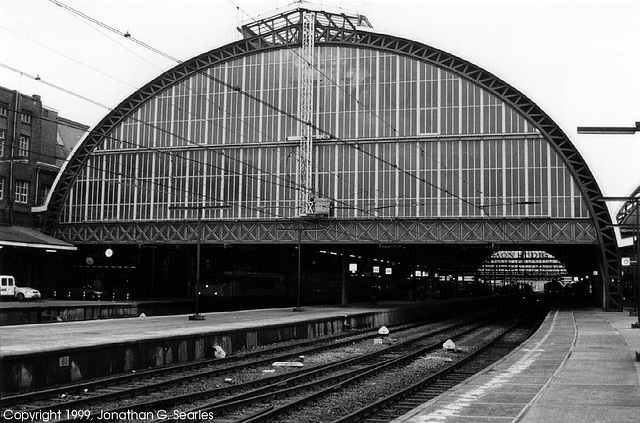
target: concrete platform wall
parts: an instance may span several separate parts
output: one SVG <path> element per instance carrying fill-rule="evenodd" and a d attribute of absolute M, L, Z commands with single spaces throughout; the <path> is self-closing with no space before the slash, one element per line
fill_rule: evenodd
<path fill-rule="evenodd" d="M 138 315 L 137 306 L 132 304 L 113 304 L 105 303 L 100 305 L 56 306 L 38 306 L 7 309 L 0 312 L 0 326 L 42 323 L 49 323 L 71 321 L 92 320 L 109 318 L 134 317 Z"/>
<path fill-rule="evenodd" d="M 6 300 L 0 302 L 0 326 L 47 323 L 65 322 L 130 317 L 136 317 L 143 313 L 148 316 L 157 316 L 189 313 L 193 308 L 193 301 L 189 300 L 161 301 L 148 301 L 112 302 L 51 300 L 47 299 L 33 302 L 21 302 Z"/>

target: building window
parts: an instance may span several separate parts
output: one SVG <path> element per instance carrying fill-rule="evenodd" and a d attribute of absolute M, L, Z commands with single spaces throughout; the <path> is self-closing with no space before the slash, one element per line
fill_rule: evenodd
<path fill-rule="evenodd" d="M 19 157 L 27 157 L 29 152 L 30 144 L 30 137 L 25 135 L 20 135 L 17 153 L 18 158 Z"/>
<path fill-rule="evenodd" d="M 7 116 L 7 108 L 4 106 L 0 106 L 0 116 Z"/>
<path fill-rule="evenodd" d="M 29 186 L 29 182 L 22 180 L 16 180 L 15 195 L 15 202 L 17 203 L 28 204 Z"/>
<path fill-rule="evenodd" d="M 4 129 L 0 129 L 0 157 L 4 157 L 4 150 L 6 139 L 6 130 Z"/>
<path fill-rule="evenodd" d="M 32 118 L 32 116 L 28 114 L 24 113 L 21 113 L 21 122 L 29 124 L 31 124 Z"/>
<path fill-rule="evenodd" d="M 5 182 L 5 177 L 0 177 L 0 200 L 4 200 Z"/>
<path fill-rule="evenodd" d="M 47 185 L 42 185 L 41 188 L 41 192 L 39 205 L 44 205 L 46 202 L 47 197 L 51 189 L 51 186 Z"/>

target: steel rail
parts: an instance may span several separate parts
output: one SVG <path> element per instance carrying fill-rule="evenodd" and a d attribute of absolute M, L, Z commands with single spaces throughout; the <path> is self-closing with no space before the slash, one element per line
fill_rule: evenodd
<path fill-rule="evenodd" d="M 487 367 L 483 362 L 495 362 L 518 345 L 511 342 L 500 345 L 505 336 L 517 329 L 524 322 L 532 317 L 536 317 L 536 321 L 529 329 L 526 334 L 522 336 L 523 340 L 528 339 L 531 335 L 540 325 L 547 314 L 546 312 L 539 314 L 534 310 L 503 331 L 500 335 L 468 356 L 459 361 L 447 366 L 436 373 L 406 388 L 359 409 L 346 416 L 333 421 L 332 423 L 347 423 L 359 421 L 379 421 L 392 415 L 397 417 L 400 413 L 393 413 L 388 410 L 401 402 L 412 403 L 418 402 L 423 403 L 445 392 L 454 386 Z M 491 349 L 502 350 L 495 355 Z M 494 355 L 487 360 L 487 355 Z M 423 392 L 430 389 L 428 393 Z"/>
<path fill-rule="evenodd" d="M 371 375 L 398 365 L 430 351 L 440 349 L 442 344 L 441 339 L 426 346 L 411 346 L 411 344 L 418 344 L 426 338 L 434 336 L 438 333 L 429 333 L 391 346 L 385 349 L 337 363 L 331 363 L 321 368 L 315 367 L 314 373 L 321 377 L 331 369 L 340 373 L 310 382 L 306 382 L 312 374 L 307 374 L 290 378 L 285 384 L 303 383 L 297 386 L 283 387 L 284 383 L 268 386 L 258 390 L 244 393 L 236 397 L 222 400 L 188 409 L 185 413 L 195 413 L 199 412 L 209 415 L 213 413 L 227 413 L 235 409 L 266 401 L 272 401 L 292 396 L 304 391 L 321 389 L 313 393 L 280 407 L 276 407 L 272 405 L 267 406 L 268 410 L 263 409 L 256 412 L 250 417 L 241 419 L 240 421 L 252 422 L 267 421 L 317 398 L 342 388 Z M 466 328 L 454 334 L 448 334 L 452 338 L 462 336 L 491 324 L 486 321 L 474 324 L 472 328 Z M 339 370 L 348 365 L 355 365 L 357 369 L 346 372 Z M 165 419 L 152 422 L 157 423 L 161 421 L 177 422 L 177 419 Z M 403 348 L 410 348 L 408 353 L 397 352 Z M 458 327 L 465 326 L 463 321 Z M 446 328 L 437 332 L 450 330 Z M 493 314 L 492 319 L 498 318 Z"/>
<path fill-rule="evenodd" d="M 205 377 L 217 376 L 250 367 L 260 366 L 266 363 L 270 364 L 275 360 L 280 360 L 329 349 L 376 337 L 378 333 L 369 329 L 364 329 L 290 345 L 282 346 L 267 350 L 241 354 L 223 359 L 214 359 L 129 374 L 117 377 L 44 391 L 3 398 L 3 409 L 14 406 L 10 400 L 24 400 L 19 407 L 31 412 L 38 411 L 77 409 L 88 405 L 107 402 L 151 392 L 180 383 L 184 383 Z M 186 371 L 208 366 L 228 364 L 227 362 L 268 355 L 268 357 L 234 366 L 209 370 L 192 375 L 176 377 L 150 383 L 141 382 L 140 378 L 152 378 L 166 375 L 166 371 L 173 372 Z M 156 405 L 192 400 L 194 395 L 190 394 L 180 397 L 164 398 L 157 401 L 124 407 L 128 410 L 137 409 L 148 409 Z M 50 405 L 32 407 L 23 403 L 27 400 L 35 401 L 44 394 L 51 395 Z M 413 322 L 408 324 L 388 325 L 396 331 L 407 330 L 433 323 Z M 204 397 L 221 394 L 226 390 L 224 388 L 202 392 L 199 396 Z M 73 398 L 73 394 L 68 394 L 72 388 L 77 390 L 76 395 L 81 397 L 67 401 L 60 398 L 60 392 L 65 393 L 65 398 Z M 129 387 L 117 386 L 124 383 L 134 385 Z M 100 413 L 92 413 L 91 417 L 98 418 Z M 279 351 L 286 352 L 277 356 L 272 354 Z M 92 392 L 84 392 L 84 388 L 89 390 L 93 385 Z M 280 376 L 281 379 L 288 378 L 290 374 Z M 96 395 L 95 389 L 102 390 Z M 273 378 L 276 384 L 281 382 Z M 237 389 L 237 386 L 226 389 Z"/>
<path fill-rule="evenodd" d="M 286 358 L 310 352 L 318 348 L 323 348 L 320 344 L 325 343 L 330 344 L 326 347 L 333 347 L 341 344 L 340 339 L 344 343 L 349 343 L 361 339 L 369 339 L 378 335 L 371 328 L 352 330 L 336 335 L 327 336 L 306 341 L 302 341 L 292 345 L 283 345 L 257 351 L 243 352 L 225 357 L 224 359 L 210 358 L 193 362 L 170 365 L 152 369 L 139 370 L 135 372 L 89 381 L 56 387 L 43 390 L 4 396 L 0 400 L 0 407 L 4 409 L 23 406 L 28 407 L 28 403 L 42 400 L 53 397 L 62 397 L 85 396 L 100 389 L 119 386 L 129 383 L 138 383 L 142 378 L 165 377 L 173 373 L 195 370 L 212 366 L 221 366 L 242 360 L 256 358 L 272 354 L 278 354 L 293 350 L 290 354 L 281 354 L 279 358 Z M 86 401 L 79 399 L 66 401 L 63 405 L 72 407 L 84 405 L 93 402 L 91 398 Z M 200 373 L 196 377 L 211 375 L 221 372 L 231 371 L 240 367 L 222 368 Z M 403 330 L 423 324 L 419 322 L 408 323 L 388 326 L 397 330 Z M 272 356 L 240 366 L 257 365 L 272 361 Z M 190 376 L 171 378 L 172 384 L 190 380 Z M 52 407 L 40 407 L 36 410 L 45 411 L 55 409 Z M 106 396 L 98 399 L 102 401 Z M 60 407 L 59 400 L 56 405 Z"/>

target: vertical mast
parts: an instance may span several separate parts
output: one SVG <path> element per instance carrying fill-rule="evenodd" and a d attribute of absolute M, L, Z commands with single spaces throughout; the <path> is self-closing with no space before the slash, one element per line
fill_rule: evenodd
<path fill-rule="evenodd" d="M 306 216 L 313 213 L 313 152 L 313 103 L 314 99 L 313 90 L 313 75 L 315 28 L 315 12 L 303 11 L 302 39 L 301 70 L 301 100 L 300 127 L 301 138 L 299 148 L 299 201 L 298 210 L 299 216 Z"/>

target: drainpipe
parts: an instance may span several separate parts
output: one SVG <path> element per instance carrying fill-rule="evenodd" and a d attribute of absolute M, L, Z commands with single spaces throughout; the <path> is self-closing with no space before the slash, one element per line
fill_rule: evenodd
<path fill-rule="evenodd" d="M 14 175 L 15 146 L 18 135 L 19 117 L 18 113 L 20 102 L 20 94 L 16 89 L 15 93 L 14 106 L 13 115 L 14 113 L 13 126 L 13 131 L 11 142 L 9 148 L 9 160 L 10 164 L 9 183 L 8 197 L 7 202 L 9 215 L 8 217 L 9 223 L 13 223 L 14 207 L 15 186 Z"/>
<path fill-rule="evenodd" d="M 41 172 L 41 168 L 36 162 L 36 174 L 35 187 L 33 187 L 34 203 L 37 206 L 42 205 L 40 204 L 39 195 L 40 180 Z"/>

